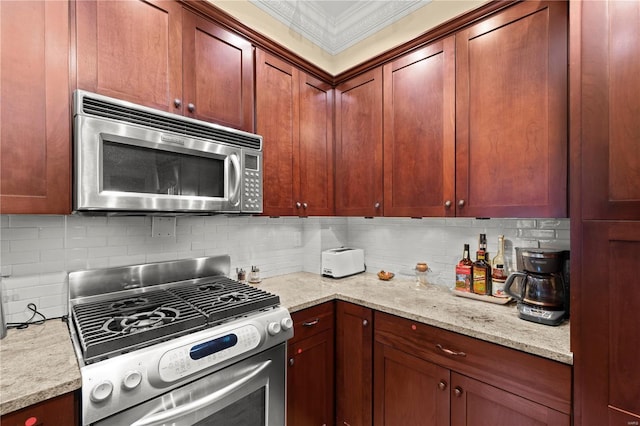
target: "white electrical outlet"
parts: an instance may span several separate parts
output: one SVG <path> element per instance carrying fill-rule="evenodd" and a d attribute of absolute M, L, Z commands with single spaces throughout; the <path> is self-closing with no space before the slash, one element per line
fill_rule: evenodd
<path fill-rule="evenodd" d="M 293 233 L 294 237 L 294 247 L 301 247 L 302 245 L 302 237 L 301 232 L 297 231 Z"/>

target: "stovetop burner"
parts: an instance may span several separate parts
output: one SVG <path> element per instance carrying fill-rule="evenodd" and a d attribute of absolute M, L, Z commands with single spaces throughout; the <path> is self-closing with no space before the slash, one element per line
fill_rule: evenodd
<path fill-rule="evenodd" d="M 179 310 L 167 307 L 159 306 L 152 310 L 152 307 L 144 308 L 149 310 L 122 316 L 115 316 L 110 319 L 103 325 L 103 329 L 118 334 L 129 334 L 155 328 L 174 321 L 179 317 Z"/>

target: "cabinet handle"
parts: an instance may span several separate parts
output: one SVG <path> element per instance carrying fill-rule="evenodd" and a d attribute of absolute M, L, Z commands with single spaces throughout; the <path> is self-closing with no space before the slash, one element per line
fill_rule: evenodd
<path fill-rule="evenodd" d="M 288 362 L 290 366 L 293 366 L 294 364 L 294 358 L 290 358 Z"/>
<path fill-rule="evenodd" d="M 174 100 L 174 104 L 176 108 L 179 108 L 181 105 L 181 100 L 177 98 L 175 99 Z"/>
<path fill-rule="evenodd" d="M 457 397 L 461 397 L 463 393 L 463 391 L 460 387 L 456 387 L 454 390 L 454 395 Z"/>
<path fill-rule="evenodd" d="M 302 205 L 300 202 L 296 202 L 295 206 L 296 206 L 297 209 L 300 209 Z"/>
<path fill-rule="evenodd" d="M 463 207 L 465 204 L 465 200 L 461 199 L 460 201 L 459 199 L 458 205 L 459 207 Z"/>
<path fill-rule="evenodd" d="M 366 319 L 364 319 L 362 323 L 364 327 L 365 325 L 365 328 L 368 324 L 368 320 Z"/>
<path fill-rule="evenodd" d="M 195 105 L 191 103 L 189 103 L 187 107 L 189 112 L 194 112 L 195 108 Z"/>
<path fill-rule="evenodd" d="M 445 348 L 440 344 L 436 344 L 436 348 L 448 355 L 455 356 L 466 357 L 466 353 L 461 351 L 455 351 Z"/>
<path fill-rule="evenodd" d="M 444 205 L 446 208 L 450 208 L 452 204 L 450 200 L 446 200 L 444 204 Z"/>
<path fill-rule="evenodd" d="M 443 380 L 438 383 L 438 388 L 443 391 L 447 388 L 447 383 Z"/>
<path fill-rule="evenodd" d="M 343 425 L 346 426 L 351 426 L 348 422 L 344 421 L 343 420 Z"/>
<path fill-rule="evenodd" d="M 302 204 L 302 207 L 305 209 L 309 208 L 308 207 L 308 205 L 306 202 Z"/>
<path fill-rule="evenodd" d="M 319 323 L 319 318 L 317 318 L 311 321 L 305 322 L 304 321 L 303 326 L 307 327 L 311 327 L 314 326 Z"/>
<path fill-rule="evenodd" d="M 375 209 L 379 209 L 381 204 L 378 202 L 376 202 L 374 206 Z"/>

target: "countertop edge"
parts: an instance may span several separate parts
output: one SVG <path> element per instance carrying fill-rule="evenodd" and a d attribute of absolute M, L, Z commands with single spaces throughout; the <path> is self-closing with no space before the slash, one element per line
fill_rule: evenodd
<path fill-rule="evenodd" d="M 57 397 L 66 394 L 70 392 L 74 392 L 80 389 L 82 384 L 82 379 L 78 378 L 54 386 L 46 390 L 39 391 L 31 394 L 15 398 L 8 401 L 3 401 L 0 405 L 0 416 L 8 414 Z"/>

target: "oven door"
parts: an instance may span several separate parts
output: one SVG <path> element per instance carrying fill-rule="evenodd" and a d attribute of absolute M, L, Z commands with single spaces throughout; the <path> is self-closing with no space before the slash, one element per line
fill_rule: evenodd
<path fill-rule="evenodd" d="M 285 422 L 285 378 L 286 344 L 280 345 L 178 388 L 172 390 L 163 395 L 98 422 L 93 426 L 221 426 L 283 426 Z"/>
<path fill-rule="evenodd" d="M 116 121 L 77 115 L 75 119 L 74 128 L 75 171 L 74 210 L 82 212 L 99 211 L 200 212 L 240 212 L 242 149 L 213 142 L 186 137 Z"/>

